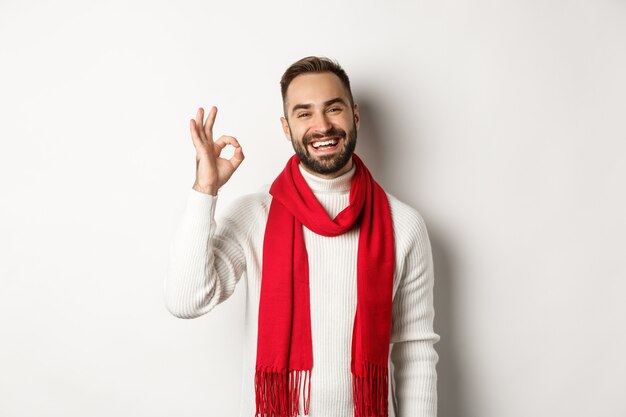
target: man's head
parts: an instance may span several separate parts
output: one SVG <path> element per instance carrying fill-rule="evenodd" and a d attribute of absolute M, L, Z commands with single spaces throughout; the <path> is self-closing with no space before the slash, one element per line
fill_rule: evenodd
<path fill-rule="evenodd" d="M 359 123 L 359 115 L 358 106 L 354 103 L 347 74 L 338 64 L 326 58 L 306 57 L 293 64 L 286 70 L 281 79 L 281 89 L 283 100 L 284 116 L 281 121 L 285 135 L 292 143 L 294 149 L 305 169 L 318 175 L 326 177 L 335 177 L 348 171 L 352 165 L 351 157 L 356 145 L 357 131 Z"/>

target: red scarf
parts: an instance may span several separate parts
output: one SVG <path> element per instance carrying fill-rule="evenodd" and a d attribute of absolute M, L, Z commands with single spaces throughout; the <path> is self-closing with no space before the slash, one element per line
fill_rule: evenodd
<path fill-rule="evenodd" d="M 392 319 L 392 296 L 394 265 L 394 240 L 390 209 L 385 192 L 375 181 L 361 160 L 353 154 L 356 170 L 350 190 L 349 205 L 332 220 L 311 190 L 300 172 L 298 158 L 294 155 L 269 189 L 272 199 L 264 239 L 262 279 L 259 310 L 258 337 L 255 384 L 257 417 L 294 417 L 298 415 L 299 397 L 303 394 L 305 416 L 309 411 L 311 374 L 313 363 L 309 295 L 309 271 L 307 254 L 303 236 L 303 226 L 320 235 L 331 237 L 341 235 L 358 225 L 360 229 L 357 259 L 357 304 L 352 340 L 351 366 L 355 417 L 388 417 L 388 358 Z"/>

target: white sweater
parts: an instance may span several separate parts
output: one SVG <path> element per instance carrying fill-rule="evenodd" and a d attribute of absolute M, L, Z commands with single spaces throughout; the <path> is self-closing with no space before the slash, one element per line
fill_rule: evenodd
<path fill-rule="evenodd" d="M 187 206 L 171 244 L 169 264 L 165 287 L 166 306 L 173 315 L 182 318 L 194 318 L 205 314 L 232 295 L 236 285 L 243 276 L 247 290 L 245 320 L 245 343 L 243 363 L 243 386 L 240 417 L 253 417 L 255 412 L 254 379 L 264 231 L 272 196 L 266 191 L 241 197 L 230 208 L 218 223 L 213 220 L 217 198 L 191 189 Z M 437 354 L 433 346 L 440 338 L 433 330 L 433 267 L 430 242 L 425 224 L 419 213 L 388 194 L 394 230 L 396 263 L 393 292 L 393 317 L 390 358 L 390 415 L 401 417 L 435 417 L 437 408 L 436 373 Z M 351 342 L 356 306 L 356 265 L 359 228 L 334 238 L 318 235 L 304 227 L 304 238 L 309 260 L 311 321 L 313 360 L 310 405 L 310 417 L 352 417 Z M 316 197 L 332 218 L 348 205 L 350 184 L 354 173 L 354 167 L 350 172 L 331 180 L 322 179 L 300 169 Z"/>

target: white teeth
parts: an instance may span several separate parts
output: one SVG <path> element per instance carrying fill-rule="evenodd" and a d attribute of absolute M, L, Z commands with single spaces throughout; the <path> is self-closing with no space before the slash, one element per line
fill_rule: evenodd
<path fill-rule="evenodd" d="M 322 141 L 313 143 L 312 145 L 314 148 L 318 148 L 322 146 L 324 146 L 335 145 L 337 142 L 337 140 L 329 140 L 327 141 Z"/>

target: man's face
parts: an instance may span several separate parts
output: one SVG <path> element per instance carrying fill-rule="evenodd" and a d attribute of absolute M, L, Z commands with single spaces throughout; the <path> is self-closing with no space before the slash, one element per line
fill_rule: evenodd
<path fill-rule="evenodd" d="M 305 169 L 321 176 L 333 178 L 346 172 L 351 168 L 351 157 L 356 145 L 357 131 L 359 120 L 358 105 L 351 107 L 348 93 L 338 77 L 332 73 L 308 73 L 297 76 L 289 85 L 285 99 L 285 108 L 286 118 L 280 118 L 286 138 L 291 141 L 294 149 Z"/>

